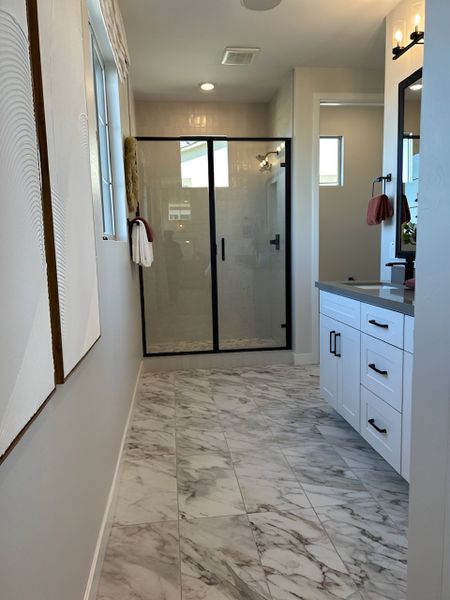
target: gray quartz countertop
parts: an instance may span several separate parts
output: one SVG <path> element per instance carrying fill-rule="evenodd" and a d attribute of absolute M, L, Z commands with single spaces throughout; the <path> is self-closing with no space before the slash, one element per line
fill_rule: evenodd
<path fill-rule="evenodd" d="M 344 296 L 369 304 L 382 307 L 408 315 L 414 316 L 414 291 L 410 290 L 399 284 L 388 282 L 369 282 L 349 281 L 339 282 L 319 281 L 315 284 L 320 290 Z"/>

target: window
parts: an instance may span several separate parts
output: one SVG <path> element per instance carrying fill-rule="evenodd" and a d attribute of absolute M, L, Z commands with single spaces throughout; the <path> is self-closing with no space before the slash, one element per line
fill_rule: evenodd
<path fill-rule="evenodd" d="M 340 136 L 320 136 L 320 153 L 319 182 L 321 186 L 343 186 L 343 138 Z"/>
<path fill-rule="evenodd" d="M 208 173 L 208 154 L 206 141 L 180 141 L 181 169 L 182 187 L 195 188 L 207 188 L 209 180 Z M 226 141 L 214 142 L 214 153 L 215 187 L 229 187 L 228 145 Z"/>
<path fill-rule="evenodd" d="M 111 237 L 115 235 L 113 192 L 111 161 L 110 139 L 106 90 L 106 81 L 105 66 L 93 33 L 91 33 L 96 106 L 97 118 L 97 132 L 101 185 L 103 228 L 103 232 L 104 236 Z"/>
<path fill-rule="evenodd" d="M 168 216 L 169 220 L 191 220 L 191 204 L 187 201 L 183 201 L 185 202 L 179 204 L 175 203 L 169 203 L 168 208 L 169 212 Z"/>

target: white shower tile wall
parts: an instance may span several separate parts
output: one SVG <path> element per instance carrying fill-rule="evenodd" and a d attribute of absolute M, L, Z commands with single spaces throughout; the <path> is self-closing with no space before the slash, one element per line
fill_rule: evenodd
<path fill-rule="evenodd" d="M 156 102 L 136 101 L 137 135 L 141 136 L 176 137 L 186 135 L 225 135 L 229 137 L 264 137 L 270 135 L 269 116 L 269 108 L 267 103 L 230 103 L 208 102 Z"/>

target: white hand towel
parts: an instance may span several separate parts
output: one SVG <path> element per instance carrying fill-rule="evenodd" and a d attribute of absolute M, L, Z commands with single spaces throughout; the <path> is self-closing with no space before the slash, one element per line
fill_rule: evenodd
<path fill-rule="evenodd" d="M 132 226 L 131 240 L 132 244 L 132 260 L 138 265 L 140 261 L 139 244 L 139 238 L 140 236 L 139 231 L 139 227 L 137 223 L 133 223 Z"/>
<path fill-rule="evenodd" d="M 148 241 L 145 225 L 140 221 L 140 253 L 141 265 L 146 267 L 150 267 L 153 261 L 153 252 L 152 243 Z"/>
<path fill-rule="evenodd" d="M 148 241 L 145 225 L 139 221 L 133 222 L 132 231 L 132 260 L 137 264 L 146 267 L 150 267 L 153 262 L 153 247 L 152 243 Z"/>

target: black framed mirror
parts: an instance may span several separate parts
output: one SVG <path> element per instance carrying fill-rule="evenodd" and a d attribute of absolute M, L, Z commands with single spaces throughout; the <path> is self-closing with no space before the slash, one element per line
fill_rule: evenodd
<path fill-rule="evenodd" d="M 399 84 L 398 139 L 397 191 L 396 222 L 396 257 L 414 259 L 416 251 L 417 233 L 418 194 L 420 170 L 420 125 L 422 90 L 422 69 L 419 69 Z"/>

